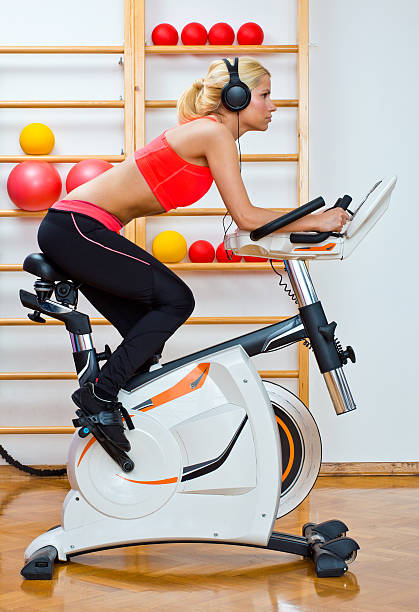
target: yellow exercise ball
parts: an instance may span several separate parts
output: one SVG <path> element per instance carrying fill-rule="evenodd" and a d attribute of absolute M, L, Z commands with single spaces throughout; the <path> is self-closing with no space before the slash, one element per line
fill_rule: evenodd
<path fill-rule="evenodd" d="M 152 249 L 153 255 L 163 263 L 177 263 L 183 260 L 187 252 L 187 244 L 185 239 L 179 232 L 168 230 L 160 233 L 153 239 Z"/>
<path fill-rule="evenodd" d="M 48 155 L 54 147 L 55 143 L 55 138 L 53 132 L 47 125 L 40 123 L 30 123 L 21 132 L 19 140 L 22 150 L 29 155 Z"/>

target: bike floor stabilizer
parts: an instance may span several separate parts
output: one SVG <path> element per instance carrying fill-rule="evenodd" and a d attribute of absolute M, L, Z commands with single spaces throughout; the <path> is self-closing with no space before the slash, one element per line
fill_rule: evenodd
<path fill-rule="evenodd" d="M 303 536 L 299 536 L 277 532 L 273 532 L 266 547 L 252 544 L 248 546 L 300 555 L 313 561 L 316 574 L 319 578 L 332 577 L 340 577 L 347 571 L 348 565 L 355 560 L 359 546 L 352 538 L 346 537 L 347 527 L 341 520 L 331 520 L 318 524 L 308 523 L 303 526 Z M 24 578 L 30 580 L 49 580 L 53 578 L 54 564 L 59 556 L 55 546 L 49 545 L 34 552 L 27 561 L 20 573 Z M 118 547 L 152 544 L 165 544 L 162 540 L 150 541 L 118 545 Z M 176 540 L 169 543 L 218 543 L 202 540 Z M 69 554 L 68 557 L 106 549 L 105 548 L 86 550 L 81 553 Z M 234 542 L 220 541 L 219 544 L 237 544 Z M 241 547 L 247 545 L 240 542 Z M 113 546 L 109 548 L 117 548 Z"/>

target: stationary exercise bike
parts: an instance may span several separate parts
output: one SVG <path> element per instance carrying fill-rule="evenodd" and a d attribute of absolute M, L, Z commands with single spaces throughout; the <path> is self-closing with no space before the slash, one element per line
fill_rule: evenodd
<path fill-rule="evenodd" d="M 292 553 L 313 559 L 318 577 L 342 575 L 357 554 L 358 544 L 346 536 L 347 526 L 339 520 L 304 525 L 302 537 L 272 531 L 276 520 L 296 508 L 310 492 L 317 478 L 321 462 L 321 441 L 315 420 L 299 398 L 280 385 L 261 380 L 250 358 L 302 341 L 309 341 L 338 415 L 356 409 L 343 369 L 348 360 L 356 361 L 352 347 L 343 348 L 335 336 L 336 323 L 327 321 L 304 260 L 342 259 L 348 256 L 387 209 L 396 177 L 378 182 L 359 205 L 348 210 L 351 198 L 345 195 L 335 204 L 351 212 L 351 219 L 341 233 L 282 234 L 273 232 L 325 205 L 321 197 L 250 233 L 238 230 L 225 238 L 225 246 L 238 254 L 283 259 L 299 308 L 299 314 L 281 322 L 161 365 L 157 364 L 133 377 L 119 393 L 119 399 L 128 412 L 136 428 L 126 432 L 133 449 L 127 454 L 96 440 L 94 425 L 81 426 L 72 438 L 67 467 L 71 488 L 63 504 L 62 523 L 36 538 L 27 548 L 22 576 L 29 579 L 52 579 L 54 561 L 65 561 L 76 555 L 115 547 L 172 542 L 199 542 L 244 545 Z M 98 354 L 93 346 L 89 317 L 77 311 L 77 283 L 50 263 L 43 254 L 31 254 L 24 261 L 24 270 L 36 275 L 35 294 L 20 290 L 21 304 L 34 311 L 27 316 L 43 324 L 41 313 L 64 322 L 70 335 L 75 366 L 80 385 L 97 378 L 99 361 L 109 358 L 110 350 Z"/>

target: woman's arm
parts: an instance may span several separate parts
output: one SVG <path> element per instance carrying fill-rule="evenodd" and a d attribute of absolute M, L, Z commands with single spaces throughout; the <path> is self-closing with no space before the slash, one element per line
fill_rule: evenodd
<path fill-rule="evenodd" d="M 240 174 L 236 144 L 231 134 L 226 127 L 220 124 L 215 124 L 209 129 L 205 139 L 205 155 L 215 182 L 225 205 L 228 211 L 240 230 L 251 231 L 279 217 L 277 212 L 268 209 L 252 206 Z M 325 231 L 340 231 L 343 226 L 349 218 L 348 214 L 338 207 L 319 214 L 311 214 L 284 227 L 279 231 L 284 232 Z"/>

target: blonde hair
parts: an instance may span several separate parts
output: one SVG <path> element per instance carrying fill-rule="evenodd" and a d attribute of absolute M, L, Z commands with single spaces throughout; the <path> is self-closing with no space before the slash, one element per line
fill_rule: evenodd
<path fill-rule="evenodd" d="M 179 122 L 182 123 L 195 118 L 211 114 L 218 113 L 221 103 L 221 93 L 222 89 L 229 81 L 229 73 L 226 65 L 223 60 L 216 60 L 211 63 L 206 77 L 195 80 L 191 87 L 185 90 L 179 98 L 177 104 L 177 113 Z M 238 65 L 240 78 L 251 90 L 259 85 L 260 81 L 265 75 L 271 76 L 268 70 L 261 65 L 258 61 L 251 57 L 240 57 Z M 232 65 L 234 64 L 234 58 L 227 58 Z"/>

